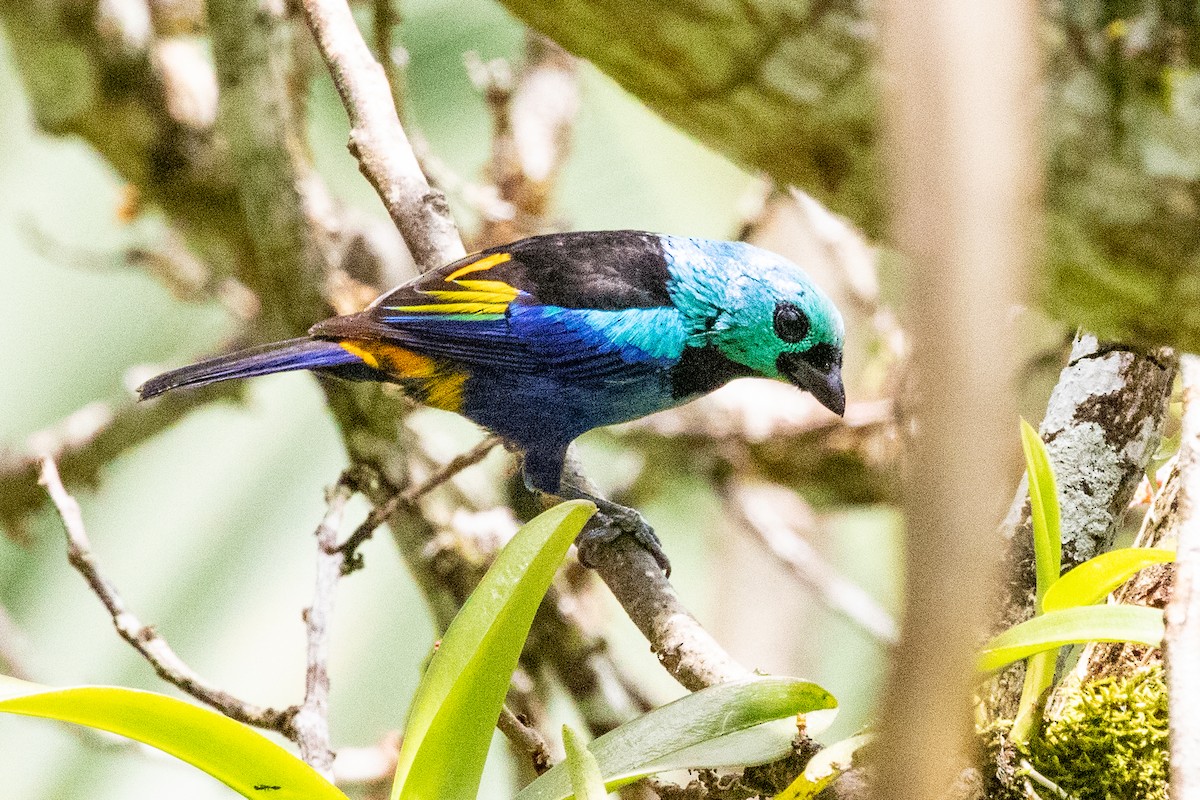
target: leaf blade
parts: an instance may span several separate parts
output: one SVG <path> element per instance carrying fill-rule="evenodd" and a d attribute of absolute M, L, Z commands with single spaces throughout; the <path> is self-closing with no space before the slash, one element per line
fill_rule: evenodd
<path fill-rule="evenodd" d="M 1101 600 L 1140 570 L 1155 564 L 1168 563 L 1175 559 L 1174 551 L 1161 548 L 1124 548 L 1101 554 L 1077 566 L 1065 574 L 1051 587 L 1042 600 L 1042 606 L 1045 611 L 1059 610 L 1093 604 Z"/>
<path fill-rule="evenodd" d="M 1040 610 L 1043 596 L 1057 580 L 1061 571 L 1061 518 L 1055 476 L 1044 444 L 1036 429 L 1028 421 L 1021 419 L 1021 436 L 1027 471 L 1034 542 L 1038 607 Z"/>
<path fill-rule="evenodd" d="M 112 732 L 152 746 L 199 768 L 246 797 L 279 800 L 348 800 L 345 795 L 304 762 L 258 732 L 216 712 L 164 695 L 121 687 L 91 686 L 52 688 L 0 676 L 0 712 L 60 720 Z"/>
<path fill-rule="evenodd" d="M 760 764 L 786 754 L 797 729 L 790 719 L 793 715 L 837 707 L 834 697 L 818 685 L 790 678 L 756 677 L 706 688 L 650 712 L 594 740 L 588 747 L 596 757 L 609 790 L 649 774 L 681 768 L 731 766 L 731 763 L 690 763 L 695 757 L 716 752 L 733 758 L 729 744 L 735 745 L 738 759 L 757 757 Z M 572 795 L 566 769 L 558 764 L 520 791 L 516 800 L 562 800 Z"/>
<path fill-rule="evenodd" d="M 573 540 L 596 509 L 587 501 L 570 501 L 553 507 L 522 527 L 500 554 L 447 630 L 420 683 L 410 711 L 393 784 L 391 800 L 437 798 L 469 800 L 477 793 L 493 730 L 521 650 L 538 606 Z"/>
<path fill-rule="evenodd" d="M 585 744 L 569 726 L 564 725 L 562 731 L 567 764 L 571 786 L 575 800 L 604 800 L 608 794 L 597 761 Z"/>
<path fill-rule="evenodd" d="M 977 669 L 984 673 L 990 673 L 1034 654 L 1066 645 L 1092 641 L 1133 642 L 1156 646 L 1161 644 L 1164 628 L 1162 610 L 1130 605 L 1106 605 L 1077 607 L 1046 613 L 1010 628 L 994 637 L 987 643 L 977 659 Z"/>

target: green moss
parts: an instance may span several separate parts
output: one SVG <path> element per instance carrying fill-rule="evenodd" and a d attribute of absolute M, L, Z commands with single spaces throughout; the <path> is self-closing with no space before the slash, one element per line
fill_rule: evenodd
<path fill-rule="evenodd" d="M 1168 736 L 1167 694 L 1161 668 L 1156 665 L 1123 677 L 1100 680 L 1082 686 L 1070 699 L 1059 716 L 1048 720 L 1042 734 L 1029 744 L 1028 760 L 1038 772 L 1080 800 L 1167 800 Z"/>

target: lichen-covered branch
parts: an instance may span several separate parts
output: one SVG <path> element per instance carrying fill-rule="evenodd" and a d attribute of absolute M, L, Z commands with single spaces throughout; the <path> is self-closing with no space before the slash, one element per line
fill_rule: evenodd
<path fill-rule="evenodd" d="M 1088 333 L 1077 338 L 1070 357 L 1051 396 L 1040 430 L 1056 475 L 1062 509 L 1063 565 L 1064 571 L 1111 548 L 1119 522 L 1158 445 L 1177 365 L 1170 350 L 1145 351 L 1102 343 Z M 1006 545 L 1005 584 L 995 624 L 999 630 L 1032 616 L 1035 588 L 1031 527 L 1027 493 L 1023 485 L 1001 529 Z M 1023 665 L 1015 665 L 998 678 L 987 703 L 992 718 L 1013 718 L 1023 682 Z"/>

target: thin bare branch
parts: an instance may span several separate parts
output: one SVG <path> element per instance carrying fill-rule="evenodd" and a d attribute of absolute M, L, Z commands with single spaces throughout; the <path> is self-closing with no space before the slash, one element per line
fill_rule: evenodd
<path fill-rule="evenodd" d="M 1183 393 L 1183 421 L 1179 461 L 1180 479 L 1178 502 L 1179 524 L 1177 530 L 1176 567 L 1172 596 L 1166 610 L 1165 662 L 1167 666 L 1170 730 L 1171 735 L 1170 786 L 1172 800 L 1197 800 L 1200 796 L 1200 682 L 1196 679 L 1200 670 L 1200 357 L 1188 355 L 1181 358 Z"/>
<path fill-rule="evenodd" d="M 489 436 L 469 450 L 455 457 L 423 482 L 413 485 L 383 502 L 376 504 L 368 516 L 338 548 L 345 556 L 344 572 L 352 572 L 362 567 L 362 559 L 356 550 L 382 525 L 399 510 L 417 513 L 416 504 L 420 498 L 448 481 L 465 469 L 480 462 L 501 442 L 498 437 Z"/>
<path fill-rule="evenodd" d="M 344 475 L 327 494 L 327 512 L 316 530 L 317 553 L 314 598 L 312 604 L 304 613 L 307 639 L 305 696 L 292 721 L 297 743 L 305 761 L 332 779 L 334 759 L 328 722 L 330 629 L 336 587 L 342 571 L 344 556 L 338 545 L 338 536 L 346 505 L 353 492 L 350 480 Z"/>
<path fill-rule="evenodd" d="M 40 509 L 46 501 L 46 494 L 37 487 L 42 457 L 52 456 L 61 467 L 61 474 L 66 484 L 74 486 L 93 486 L 99 483 L 103 470 L 111 461 L 180 421 L 187 414 L 218 401 L 235 401 L 242 397 L 244 387 L 235 383 L 218 384 L 195 391 L 171 394 L 154 403 L 114 405 L 98 402 L 85 406 L 51 427 L 31 435 L 23 452 L 0 450 L 0 523 L 10 534 L 19 531 L 24 518 Z"/>
<path fill-rule="evenodd" d="M 232 718 L 252 726 L 273 730 L 288 735 L 293 711 L 260 707 L 237 698 L 209 683 L 188 666 L 152 626 L 144 625 L 126 605 L 115 587 L 101 572 L 88 538 L 79 505 L 64 487 L 53 459 L 45 458 L 42 462 L 40 483 L 45 487 L 63 522 L 67 538 L 69 563 L 81 574 L 109 612 L 117 632 L 150 663 L 159 677 Z"/>
<path fill-rule="evenodd" d="M 303 0 L 306 21 L 327 64 L 347 112 L 351 126 L 349 148 L 359 162 L 360 170 L 375 189 L 404 238 L 418 266 L 423 270 L 435 268 L 461 257 L 465 251 L 444 196 L 430 187 L 418 163 L 399 119 L 384 70 L 371 54 L 345 0 Z"/>

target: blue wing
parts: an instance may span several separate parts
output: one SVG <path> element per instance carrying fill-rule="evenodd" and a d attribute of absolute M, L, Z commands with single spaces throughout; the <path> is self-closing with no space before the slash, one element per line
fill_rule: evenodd
<path fill-rule="evenodd" d="M 552 375 L 575 381 L 604 381 L 628 376 L 632 372 L 669 367 L 682 356 L 689 333 L 682 314 L 669 304 L 614 308 L 610 297 L 598 298 L 599 308 L 568 307 L 540 302 L 507 251 L 472 256 L 427 274 L 383 296 L 362 313 L 325 321 L 310 331 L 316 337 L 367 344 L 374 341 L 397 345 L 427 356 L 448 359 L 465 366 L 530 374 Z"/>
<path fill-rule="evenodd" d="M 513 301 L 503 314 L 386 313 L 367 319 L 338 318 L 347 322 L 340 325 L 326 324 L 316 334 L 341 339 L 389 342 L 430 357 L 446 358 L 466 366 L 531 374 L 552 375 L 576 381 L 617 379 L 641 368 L 662 369 L 673 365 L 683 353 L 688 333 L 679 312 L 673 308 L 610 310 L 599 311 L 534 305 Z"/>

